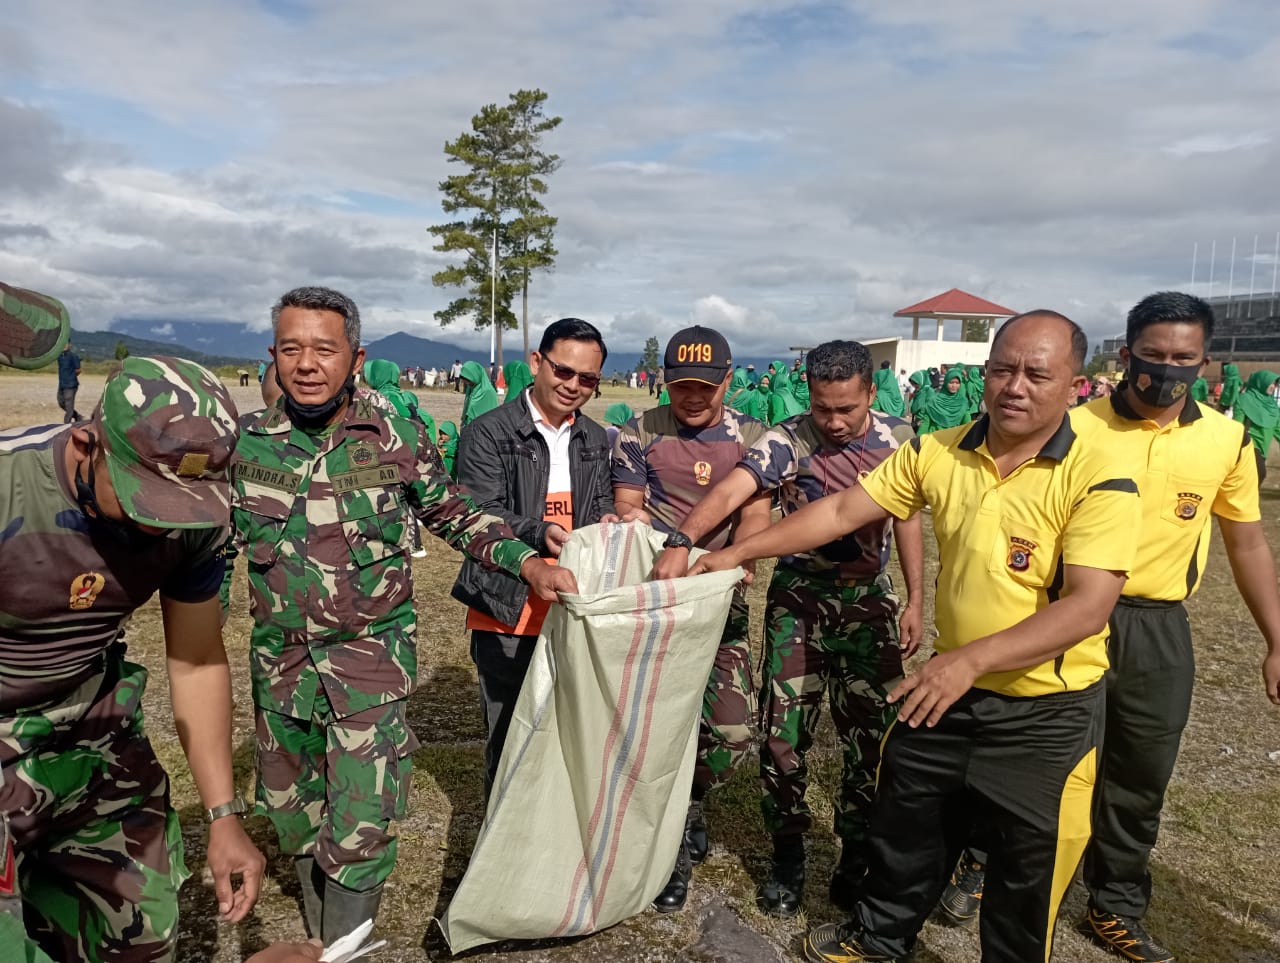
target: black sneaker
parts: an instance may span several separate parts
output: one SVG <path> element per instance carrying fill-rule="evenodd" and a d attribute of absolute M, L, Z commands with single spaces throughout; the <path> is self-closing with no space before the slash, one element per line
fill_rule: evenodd
<path fill-rule="evenodd" d="M 694 866 L 701 865 L 708 856 L 710 847 L 708 829 L 704 816 L 701 800 L 691 800 L 689 805 L 684 832 L 685 840 L 689 850 L 691 861 Z"/>
<path fill-rule="evenodd" d="M 805 959 L 813 963 L 898 963 L 899 958 L 872 952 L 863 947 L 853 926 L 847 923 L 826 923 L 811 929 L 806 935 L 804 942 Z"/>
<path fill-rule="evenodd" d="M 1139 963 L 1175 963 L 1177 957 L 1147 933 L 1138 919 L 1108 912 L 1089 906 L 1083 919 L 1077 926 L 1077 930 L 1096 944 L 1110 950 L 1125 959 Z"/>
<path fill-rule="evenodd" d="M 946 921 L 953 925 L 964 926 L 974 922 L 980 911 L 985 875 L 984 864 L 975 859 L 972 853 L 966 849 L 961 856 L 939 902 L 938 907 Z"/>

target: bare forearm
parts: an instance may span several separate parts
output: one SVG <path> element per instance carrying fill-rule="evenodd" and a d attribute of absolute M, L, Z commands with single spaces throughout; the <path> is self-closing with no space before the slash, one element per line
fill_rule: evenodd
<path fill-rule="evenodd" d="M 1221 526 L 1234 579 L 1245 603 L 1264 638 L 1271 653 L 1280 652 L 1280 596 L 1277 592 L 1275 566 L 1273 557 L 1258 523 L 1249 523 L 1249 527 L 1225 524 Z"/>
<path fill-rule="evenodd" d="M 1118 581 L 1109 602 L 1093 593 L 1063 597 L 1006 630 L 976 640 L 963 648 L 978 676 L 1033 667 L 1055 658 L 1084 639 L 1102 630 L 1118 597 L 1122 581 Z"/>
<path fill-rule="evenodd" d="M 745 469 L 735 468 L 729 475 L 702 498 L 680 525 L 680 530 L 696 543 L 712 531 L 736 510 L 744 505 L 758 490 L 755 478 Z M 745 517 L 740 520 L 735 533 L 735 539 L 743 539 L 769 525 L 769 514 L 766 502 L 763 524 L 748 521 Z"/>
<path fill-rule="evenodd" d="M 873 501 L 859 485 L 812 503 L 740 543 L 736 542 L 727 550 L 738 563 L 763 558 L 787 555 L 814 549 L 888 514 Z"/>
<path fill-rule="evenodd" d="M 231 759 L 231 688 L 229 668 L 224 653 L 222 659 L 196 664 L 171 658 L 167 662 L 175 726 L 197 789 L 206 809 L 230 801 L 235 793 Z"/>
<path fill-rule="evenodd" d="M 906 585 L 907 596 L 910 603 L 922 603 L 923 583 L 923 527 L 920 514 L 918 513 L 905 520 L 896 519 L 893 526 L 894 538 L 897 548 L 900 564 Z"/>

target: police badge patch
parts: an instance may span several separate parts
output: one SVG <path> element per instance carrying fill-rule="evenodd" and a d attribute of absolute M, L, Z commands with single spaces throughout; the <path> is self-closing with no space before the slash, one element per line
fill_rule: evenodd
<path fill-rule="evenodd" d="M 1014 571 L 1023 572 L 1029 568 L 1032 554 L 1037 547 L 1037 542 L 1011 535 L 1007 563 L 1008 567 Z"/>
<path fill-rule="evenodd" d="M 1178 492 L 1174 515 L 1181 520 L 1192 520 L 1197 516 L 1199 504 L 1202 500 L 1202 496 L 1193 492 Z"/>

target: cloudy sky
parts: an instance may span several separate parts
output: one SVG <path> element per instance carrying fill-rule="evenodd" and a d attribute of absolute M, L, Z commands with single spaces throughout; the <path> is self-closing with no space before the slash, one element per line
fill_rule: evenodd
<path fill-rule="evenodd" d="M 1082 0 L 1054 4 L 1007 0 L 831 0 L 563 0 L 559 3 L 295 0 L 112 0 L 7 0 L 0 38 L 0 277 L 62 296 L 80 328 L 104 328 L 116 317 L 260 321 L 281 291 L 304 282 L 336 285 L 360 303 L 370 337 L 398 330 L 475 345 L 488 340 L 465 323 L 441 331 L 431 316 L 453 296 L 429 282 L 443 264 L 425 227 L 442 219 L 437 185 L 450 171 L 442 150 L 480 108 L 520 88 L 543 88 L 562 124 L 545 145 L 564 159 L 546 202 L 559 219 L 557 270 L 532 286 L 531 324 L 571 313 L 597 321 L 620 350 L 696 321 L 720 326 L 743 355 L 836 336 L 871 337 L 910 332 L 892 311 L 955 285 L 1017 309 L 1050 306 L 1077 318 L 1096 338 L 1119 330 L 1128 305 L 1153 289 L 1189 284 L 1193 244 L 1199 242 L 1199 294 L 1207 287 L 1209 243 L 1217 241 L 1215 293 L 1225 293 L 1231 237 L 1239 238 L 1234 288 L 1270 289 L 1280 217 L 1280 5 L 1271 0 Z"/>

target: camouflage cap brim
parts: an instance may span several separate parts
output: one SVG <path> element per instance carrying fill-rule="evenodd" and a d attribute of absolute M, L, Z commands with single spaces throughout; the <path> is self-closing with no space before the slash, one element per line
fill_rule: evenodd
<path fill-rule="evenodd" d="M 30 370 L 42 367 L 52 362 L 66 344 L 70 331 L 69 315 L 65 306 L 57 299 L 26 289 L 0 282 L 0 364 Z"/>
<path fill-rule="evenodd" d="M 118 374 L 109 380 L 92 421 L 100 436 L 114 492 L 126 514 L 137 523 L 166 528 L 206 528 L 228 525 L 230 510 L 229 466 L 238 436 L 238 413 L 226 389 L 210 371 L 185 359 L 158 357 L 125 359 Z"/>

